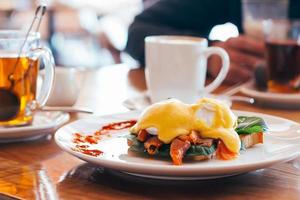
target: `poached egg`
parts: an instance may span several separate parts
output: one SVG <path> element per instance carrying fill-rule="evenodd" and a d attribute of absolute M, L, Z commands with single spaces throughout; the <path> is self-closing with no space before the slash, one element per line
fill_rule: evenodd
<path fill-rule="evenodd" d="M 235 131 L 237 124 L 237 118 L 227 105 L 217 100 L 209 98 L 203 98 L 194 104 L 187 104 L 175 99 L 171 99 L 153 104 L 142 112 L 137 122 L 129 131 L 136 134 L 141 130 L 145 130 L 152 135 L 157 135 L 160 141 L 168 145 L 172 140 L 181 135 L 186 135 L 191 133 L 191 131 L 198 131 L 201 137 L 206 138 L 221 139 L 230 152 L 239 153 L 241 143 L 238 135 Z"/>

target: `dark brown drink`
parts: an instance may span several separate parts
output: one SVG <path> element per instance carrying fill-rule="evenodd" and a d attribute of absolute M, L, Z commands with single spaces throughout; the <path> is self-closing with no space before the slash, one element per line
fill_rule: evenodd
<path fill-rule="evenodd" d="M 300 92 L 300 45 L 297 41 L 293 40 L 270 40 L 266 42 L 267 54 L 267 64 L 269 80 L 268 83 L 268 90 L 272 92 L 291 93 Z"/>

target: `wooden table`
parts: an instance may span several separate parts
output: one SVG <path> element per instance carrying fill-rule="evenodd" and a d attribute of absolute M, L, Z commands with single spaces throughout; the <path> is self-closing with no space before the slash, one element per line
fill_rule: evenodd
<path fill-rule="evenodd" d="M 51 137 L 42 140 L 24 143 L 0 144 L 0 193 L 5 193 L 23 199 L 39 199 L 43 200 L 66 199 L 70 200 L 85 199 L 157 199 L 249 199 L 300 199 L 300 166 L 296 166 L 300 159 L 238 176 L 207 181 L 163 181 L 143 179 L 124 175 L 120 173 L 100 168 L 84 162 L 60 150 Z M 123 100 L 136 94 L 129 82 L 141 89 L 145 89 L 145 85 L 142 72 L 138 70 L 132 71 L 128 74 L 129 70 L 124 64 L 102 68 L 96 71 L 88 71 L 84 73 L 85 78 L 77 105 L 89 106 L 94 109 L 97 115 L 108 114 L 128 111 L 122 105 Z M 300 122 L 300 110 L 278 110 L 256 107 L 244 104 L 233 104 L 235 109 L 266 113 L 280 116 Z M 87 116 L 72 116 L 72 120 L 82 117 Z M 0 199 L 11 199 L 7 197 L 0 196 Z"/>

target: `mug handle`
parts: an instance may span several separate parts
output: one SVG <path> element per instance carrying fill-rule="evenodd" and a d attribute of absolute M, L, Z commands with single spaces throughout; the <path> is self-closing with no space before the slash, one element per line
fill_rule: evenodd
<path fill-rule="evenodd" d="M 230 60 L 228 55 L 226 51 L 223 49 L 219 47 L 209 47 L 205 50 L 204 54 L 207 60 L 211 55 L 216 54 L 220 56 L 222 60 L 222 67 L 218 75 L 213 82 L 208 85 L 204 88 L 204 92 L 209 93 L 216 89 L 218 87 L 219 87 L 226 77 L 227 74 L 229 70 L 230 64 Z"/>
<path fill-rule="evenodd" d="M 42 48 L 38 48 L 31 51 L 33 59 L 37 59 L 41 60 L 44 64 L 45 68 L 45 76 L 44 76 L 42 85 L 40 91 L 40 93 L 36 98 L 35 104 L 33 108 L 41 107 L 45 105 L 51 93 L 53 87 L 55 72 L 55 68 L 54 59 L 50 49 L 43 47 Z"/>

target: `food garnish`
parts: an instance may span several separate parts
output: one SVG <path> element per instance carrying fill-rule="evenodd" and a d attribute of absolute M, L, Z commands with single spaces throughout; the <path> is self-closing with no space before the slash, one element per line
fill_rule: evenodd
<path fill-rule="evenodd" d="M 230 160 L 238 158 L 241 149 L 248 148 L 259 143 L 263 143 L 263 133 L 268 129 L 263 119 L 256 117 L 248 117 L 244 116 L 236 117 L 227 105 L 214 99 L 204 98 L 199 100 L 196 104 L 185 104 L 177 100 L 173 99 L 154 104 L 147 108 L 140 116 L 136 124 L 130 129 L 131 135 L 128 139 L 130 142 L 132 151 L 147 153 L 152 156 L 170 156 L 174 165 L 181 165 L 184 158 L 190 158 L 196 160 L 206 160 L 215 156 L 219 159 L 224 160 Z"/>

